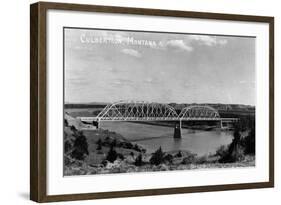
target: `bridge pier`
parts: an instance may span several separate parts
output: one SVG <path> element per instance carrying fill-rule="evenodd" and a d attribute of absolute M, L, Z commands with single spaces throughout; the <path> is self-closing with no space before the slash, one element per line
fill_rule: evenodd
<path fill-rule="evenodd" d="M 221 126 L 220 125 L 221 129 L 225 129 L 229 127 L 227 121 L 224 121 L 223 118 L 220 122 Z"/>
<path fill-rule="evenodd" d="M 99 127 L 99 120 L 95 121 L 93 121 L 93 126 L 95 126 L 97 130 Z"/>
<path fill-rule="evenodd" d="M 220 121 L 220 125 L 221 129 L 226 129 L 233 128 L 233 123 L 237 122 L 237 119 L 233 119 L 235 118 L 231 119 L 221 119 Z"/>
<path fill-rule="evenodd" d="M 181 133 L 182 121 L 180 120 L 178 125 L 176 122 L 174 130 L 174 138 L 178 138 L 177 139 L 181 138 Z"/>

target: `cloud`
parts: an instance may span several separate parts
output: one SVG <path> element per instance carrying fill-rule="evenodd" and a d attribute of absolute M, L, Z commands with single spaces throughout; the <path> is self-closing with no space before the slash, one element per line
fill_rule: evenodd
<path fill-rule="evenodd" d="M 168 46 L 174 48 L 181 49 L 179 50 L 189 51 L 189 52 L 193 50 L 193 48 L 192 47 L 188 45 L 182 40 L 176 39 L 178 40 L 171 40 L 167 41 L 166 46 Z"/>
<path fill-rule="evenodd" d="M 210 46 L 223 45 L 227 44 L 227 40 L 225 39 L 218 39 L 217 37 L 204 35 L 192 35 L 188 36 L 188 39 L 192 41 L 196 41 L 203 45 Z"/>
<path fill-rule="evenodd" d="M 153 79 L 151 78 L 147 78 L 143 81 L 146 83 L 152 83 L 153 81 Z"/>
<path fill-rule="evenodd" d="M 159 43 L 157 48 L 160 48 L 165 49 L 169 47 L 171 48 L 175 48 L 183 51 L 187 51 L 189 52 L 193 51 L 193 43 L 196 42 L 202 45 L 209 46 L 222 46 L 227 44 L 228 43 L 227 39 L 219 38 L 214 36 L 202 35 L 188 35 L 183 39 L 175 39 L 164 41 L 162 41 Z"/>
<path fill-rule="evenodd" d="M 117 80 L 113 80 L 111 83 L 112 85 L 117 86 L 132 85 L 133 83 L 133 81 L 132 80 L 124 79 L 115 79 Z"/>
<path fill-rule="evenodd" d="M 229 42 L 225 39 L 220 39 L 222 40 L 218 40 L 219 44 L 221 45 L 225 45 Z"/>
<path fill-rule="evenodd" d="M 183 82 L 183 86 L 187 88 L 193 87 L 195 85 L 193 83 L 189 82 Z"/>
<path fill-rule="evenodd" d="M 240 80 L 239 82 L 240 84 L 244 84 L 248 83 L 248 82 L 244 80 Z"/>
<path fill-rule="evenodd" d="M 121 52 L 128 55 L 138 58 L 140 58 L 142 56 L 141 53 L 136 50 L 132 49 L 122 49 Z"/>
<path fill-rule="evenodd" d="M 145 84 L 149 84 L 147 85 L 152 84 L 158 84 L 160 81 L 154 78 L 148 77 L 144 79 L 143 82 Z"/>
<path fill-rule="evenodd" d="M 66 83 L 69 85 L 76 86 L 85 86 L 90 84 L 90 82 L 87 78 L 81 77 L 71 77 L 66 79 Z"/>
<path fill-rule="evenodd" d="M 237 83 L 244 84 L 255 84 L 255 81 L 254 81 L 241 80 Z"/>

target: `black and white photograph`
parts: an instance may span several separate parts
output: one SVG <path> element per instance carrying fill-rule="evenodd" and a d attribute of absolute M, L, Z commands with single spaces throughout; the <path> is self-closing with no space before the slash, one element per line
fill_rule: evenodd
<path fill-rule="evenodd" d="M 91 28 L 64 27 L 63 31 L 64 107 L 63 153 L 64 165 L 64 176 L 129 173 L 172 171 L 195 171 L 208 169 L 235 169 L 247 167 L 255 167 L 255 142 L 256 68 L 255 61 L 256 38 L 252 36 L 239 36 L 192 33 L 122 30 Z"/>

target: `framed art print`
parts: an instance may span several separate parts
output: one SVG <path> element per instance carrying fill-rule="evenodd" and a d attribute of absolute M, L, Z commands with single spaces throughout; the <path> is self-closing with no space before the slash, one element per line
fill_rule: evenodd
<path fill-rule="evenodd" d="M 31 115 L 30 185 L 31 199 L 38 202 L 108 198 L 227 190 L 274 187 L 274 18 L 270 17 L 133 8 L 39 2 L 31 5 L 30 31 L 31 93 Z"/>

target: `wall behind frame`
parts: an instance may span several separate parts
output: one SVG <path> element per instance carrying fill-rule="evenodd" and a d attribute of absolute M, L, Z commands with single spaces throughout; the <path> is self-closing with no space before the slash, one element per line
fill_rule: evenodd
<path fill-rule="evenodd" d="M 1 22 L 0 42 L 1 56 L 1 68 L 0 83 L 1 99 L 0 103 L 2 109 L 0 118 L 1 132 L 0 155 L 1 156 L 0 183 L 1 196 L 0 200 L 1 204 L 33 204 L 29 199 L 29 101 L 29 4 L 36 1 L 18 0 L 12 0 L 10 1 L 3 1 L 0 8 Z M 281 21 L 280 6 L 278 1 L 274 0 L 260 1 L 262 0 L 237 0 L 233 1 L 225 0 L 156 0 L 152 1 L 146 0 L 88 0 L 72 1 L 60 0 L 60 2 L 77 3 L 96 4 L 118 6 L 141 7 L 164 9 L 183 10 L 213 12 L 275 16 L 275 128 L 275 154 L 276 158 L 275 167 L 276 187 L 272 189 L 246 190 L 237 191 L 217 192 L 162 196 L 134 198 L 112 199 L 94 201 L 98 205 L 118 204 L 127 205 L 135 204 L 140 205 L 149 203 L 160 204 L 206 204 L 210 205 L 215 204 L 224 204 L 233 205 L 249 203 L 254 204 L 271 204 L 278 200 L 281 193 L 281 180 L 279 176 L 281 166 L 277 157 L 281 155 L 280 147 L 281 141 L 278 137 L 281 133 L 279 128 L 281 111 L 278 106 L 281 102 L 281 98 L 279 90 L 281 86 L 280 59 L 280 42 L 279 37 L 281 33 Z M 71 204 L 93 204 L 93 201 L 82 201 L 84 202 L 71 202 Z"/>

